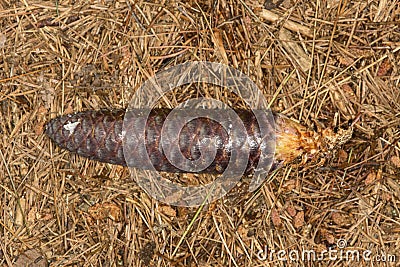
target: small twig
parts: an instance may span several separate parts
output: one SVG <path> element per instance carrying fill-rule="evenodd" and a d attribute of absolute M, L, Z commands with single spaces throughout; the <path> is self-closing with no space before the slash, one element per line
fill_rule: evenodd
<path fill-rule="evenodd" d="M 290 20 L 286 20 L 283 24 L 283 27 L 287 28 L 287 29 L 295 32 L 299 32 L 304 35 L 311 38 L 313 37 L 313 33 L 311 29 L 307 27 L 295 22 Z M 283 18 L 267 9 L 263 9 L 260 14 L 260 16 L 268 21 L 273 22 L 275 22 Z"/>

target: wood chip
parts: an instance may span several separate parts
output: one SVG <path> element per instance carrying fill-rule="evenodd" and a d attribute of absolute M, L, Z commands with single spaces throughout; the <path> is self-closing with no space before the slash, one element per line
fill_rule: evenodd
<path fill-rule="evenodd" d="M 293 40 L 293 38 L 290 33 L 290 32 L 284 29 L 281 29 L 279 33 L 279 38 L 281 41 L 280 43 L 285 50 L 287 54 L 290 58 L 296 62 L 303 72 L 307 72 L 311 67 L 311 63 L 312 61 L 310 57 L 305 53 L 303 49 L 297 42 Z"/>
<path fill-rule="evenodd" d="M 20 226 L 23 225 L 24 221 L 24 214 L 25 210 L 24 209 L 26 205 L 26 199 L 24 198 L 20 198 L 19 200 L 19 204 L 21 205 L 16 204 L 15 207 L 15 224 Z"/>
<path fill-rule="evenodd" d="M 288 19 L 283 23 L 283 27 L 287 28 L 289 30 L 296 32 L 298 32 L 306 36 L 311 38 L 313 37 L 313 33 L 311 29 L 307 27 Z M 262 9 L 259 16 L 271 22 L 275 22 L 283 18 L 282 17 L 282 16 L 275 13 L 271 11 L 266 9 Z"/>

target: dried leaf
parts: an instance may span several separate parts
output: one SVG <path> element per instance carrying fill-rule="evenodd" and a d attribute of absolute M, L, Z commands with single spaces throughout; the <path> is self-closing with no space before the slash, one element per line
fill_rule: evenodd
<path fill-rule="evenodd" d="M 382 171 L 380 168 L 377 172 L 373 170 L 371 170 L 371 171 L 367 176 L 364 182 L 365 182 L 365 185 L 369 185 L 373 183 L 382 179 Z"/>
<path fill-rule="evenodd" d="M 321 236 L 330 244 L 334 244 L 335 242 L 335 237 L 331 232 L 326 229 L 321 229 L 320 232 Z"/>
<path fill-rule="evenodd" d="M 368 215 L 372 213 L 373 209 L 372 203 L 368 203 L 362 198 L 360 198 L 359 201 L 359 206 L 360 210 L 362 213 L 363 214 Z"/>
<path fill-rule="evenodd" d="M 367 176 L 364 182 L 366 184 L 364 185 L 369 185 L 373 183 L 376 179 L 376 175 L 377 176 L 375 171 L 373 169 Z"/>
<path fill-rule="evenodd" d="M 35 206 L 33 206 L 29 211 L 27 215 L 27 221 L 30 222 L 35 222 L 37 219 L 37 207 Z"/>
<path fill-rule="evenodd" d="M 377 73 L 377 76 L 385 76 L 389 74 L 389 73 L 392 69 L 392 65 L 389 59 L 385 59 L 379 66 Z"/>
<path fill-rule="evenodd" d="M 331 216 L 332 220 L 336 225 L 343 226 L 349 225 L 351 222 L 351 221 L 350 217 L 341 213 L 337 212 L 333 212 Z"/>
<path fill-rule="evenodd" d="M 390 160 L 391 160 L 391 161 L 395 167 L 400 168 L 400 157 L 396 156 L 392 156 Z"/>
<path fill-rule="evenodd" d="M 354 59 L 346 55 L 340 55 L 338 58 L 340 64 L 341 64 L 347 67 L 353 64 L 354 63 Z"/>
<path fill-rule="evenodd" d="M 295 208 L 292 206 L 288 206 L 286 209 L 289 215 L 293 217 L 295 216 L 297 212 Z"/>
<path fill-rule="evenodd" d="M 164 206 L 160 206 L 159 209 L 160 213 L 164 213 L 162 214 L 169 216 L 171 218 L 177 217 L 176 216 L 176 212 L 171 206 L 167 205 L 162 205 Z"/>
<path fill-rule="evenodd" d="M 348 154 L 345 150 L 341 149 L 340 148 L 337 155 L 339 162 L 346 162 L 348 159 Z"/>
<path fill-rule="evenodd" d="M 115 203 L 111 203 L 105 202 L 107 203 L 98 203 L 88 209 L 88 212 L 94 219 L 99 220 L 109 218 L 115 221 L 120 221 L 122 217 L 122 213 L 121 208 L 114 204 Z"/>
<path fill-rule="evenodd" d="M 293 223 L 295 228 L 299 228 L 303 226 L 304 224 L 304 211 L 299 211 L 301 212 L 298 212 L 294 218 Z"/>
<path fill-rule="evenodd" d="M 273 224 L 276 228 L 280 228 L 282 225 L 282 221 L 278 212 L 276 209 L 272 209 L 271 214 L 271 219 Z"/>
<path fill-rule="evenodd" d="M 296 182 L 293 178 L 292 180 L 289 180 L 283 184 L 282 188 L 286 191 L 285 192 L 291 191 L 296 188 Z"/>
<path fill-rule="evenodd" d="M 353 101 L 351 102 L 356 102 L 357 99 L 352 87 L 351 88 L 350 84 L 346 83 L 347 84 L 343 84 L 341 87 L 343 93 L 345 98 L 348 100 Z"/>
<path fill-rule="evenodd" d="M 237 233 L 238 231 L 238 233 L 241 238 L 242 239 L 246 237 L 248 237 L 248 235 L 249 229 L 244 226 L 245 225 L 240 225 L 238 228 Z"/>

